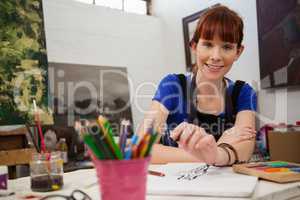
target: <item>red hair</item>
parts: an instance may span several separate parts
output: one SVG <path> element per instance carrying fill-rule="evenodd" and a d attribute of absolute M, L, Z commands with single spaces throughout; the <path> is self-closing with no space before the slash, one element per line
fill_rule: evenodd
<path fill-rule="evenodd" d="M 217 6 L 212 8 L 211 8 L 201 15 L 198 22 L 197 27 L 190 44 L 196 43 L 197 44 L 200 38 L 208 40 L 212 40 L 216 33 L 222 41 L 233 43 L 237 43 L 238 48 L 240 47 L 243 39 L 243 22 L 240 16 L 235 12 L 231 10 L 225 6 Z"/>

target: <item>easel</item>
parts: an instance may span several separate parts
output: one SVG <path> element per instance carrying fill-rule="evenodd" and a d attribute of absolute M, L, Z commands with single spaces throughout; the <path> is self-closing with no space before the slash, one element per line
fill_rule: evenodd
<path fill-rule="evenodd" d="M 0 165 L 6 165 L 8 166 L 9 174 L 9 178 L 12 179 L 16 178 L 16 166 L 19 165 L 24 164 L 28 164 L 31 158 L 32 153 L 36 151 L 35 150 L 27 147 L 27 142 L 26 135 L 27 131 L 25 127 L 20 127 L 22 128 L 18 128 L 11 130 L 0 130 Z"/>

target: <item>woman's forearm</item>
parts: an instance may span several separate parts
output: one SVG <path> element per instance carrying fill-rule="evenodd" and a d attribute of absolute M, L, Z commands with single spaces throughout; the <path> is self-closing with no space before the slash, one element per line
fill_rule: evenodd
<path fill-rule="evenodd" d="M 236 149 L 238 156 L 239 161 L 246 161 L 250 160 L 251 157 L 253 153 L 255 145 L 255 139 L 250 140 L 244 141 L 231 145 Z"/>
<path fill-rule="evenodd" d="M 220 157 L 223 158 L 225 153 L 227 158 L 227 163 L 223 163 L 223 166 L 225 164 L 230 165 L 235 163 L 235 161 L 241 161 L 241 162 L 250 160 L 254 150 L 255 141 L 253 140 L 246 140 L 248 141 L 238 142 L 240 143 L 231 144 L 232 146 L 235 150 L 237 154 L 237 158 L 236 159 L 235 154 L 231 149 L 227 148 L 228 152 L 224 151 L 226 150 L 222 150 L 223 152 L 223 156 Z M 218 159 L 220 160 L 216 162 L 220 162 L 220 163 L 224 162 L 224 160 Z M 230 158 L 230 162 L 228 159 L 228 153 Z M 222 153 L 219 154 L 222 155 Z"/>
<path fill-rule="evenodd" d="M 228 152 L 223 149 L 219 147 L 217 147 L 217 155 L 215 165 L 217 166 L 221 166 L 228 165 L 230 161 L 229 160 L 230 156 L 229 158 L 230 155 L 227 154 L 231 152 L 226 153 Z"/>
<path fill-rule="evenodd" d="M 155 144 L 153 147 L 152 152 L 152 156 L 151 163 L 154 164 L 163 164 L 171 162 L 203 162 L 192 155 L 183 149 L 174 147 L 166 146 L 159 144 Z"/>
<path fill-rule="evenodd" d="M 204 162 L 199 155 L 196 159 L 193 155 L 181 148 L 166 146 L 159 144 L 155 144 L 153 147 L 151 163 L 156 164 L 163 164 L 173 162 Z M 218 147 L 217 151 L 217 155 L 215 164 L 218 165 L 224 165 L 228 164 L 228 156 L 226 152 L 222 149 Z"/>
<path fill-rule="evenodd" d="M 152 152 L 152 156 L 151 163 L 156 164 L 163 164 L 173 162 L 204 162 L 204 160 L 200 158 L 202 157 L 200 156 L 194 157 L 193 155 L 181 148 L 166 146 L 159 144 L 155 144 L 153 147 Z M 236 150 L 237 152 L 239 161 L 248 161 L 251 157 L 253 152 L 254 146 L 254 140 L 247 140 L 249 141 L 245 141 L 232 145 Z M 228 152 L 223 149 L 219 147 L 217 147 L 217 154 L 215 164 L 220 166 L 224 165 L 233 164 L 235 160 L 235 156 L 233 152 L 230 150 L 228 150 L 230 156 L 228 156 Z M 229 157 L 231 158 L 229 162 Z"/>

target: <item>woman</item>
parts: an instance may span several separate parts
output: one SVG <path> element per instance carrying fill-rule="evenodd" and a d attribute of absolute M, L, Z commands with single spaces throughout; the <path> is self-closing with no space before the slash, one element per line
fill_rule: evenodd
<path fill-rule="evenodd" d="M 152 162 L 156 163 L 177 162 L 203 162 L 220 166 L 229 165 L 239 161 L 248 161 L 254 149 L 255 127 L 256 95 L 253 89 L 247 84 L 241 81 L 235 82 L 225 77 L 232 67 L 233 63 L 239 58 L 244 48 L 242 44 L 243 34 L 243 21 L 235 12 L 224 6 L 219 6 L 210 9 L 203 14 L 200 18 L 194 35 L 190 45 L 196 57 L 196 68 L 192 76 L 187 76 L 172 74 L 166 76 L 160 83 L 152 102 L 150 110 L 146 116 L 143 124 L 144 130 L 151 124 L 155 126 L 163 135 L 159 144 L 155 144 L 152 155 Z M 162 126 L 167 123 L 166 129 Z M 141 134 L 145 131 L 140 131 Z"/>

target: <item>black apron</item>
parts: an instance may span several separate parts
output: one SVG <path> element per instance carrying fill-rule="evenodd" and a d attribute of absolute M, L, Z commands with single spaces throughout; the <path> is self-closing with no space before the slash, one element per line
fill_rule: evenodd
<path fill-rule="evenodd" d="M 178 79 L 179 78 L 183 94 L 184 94 L 184 100 L 187 104 L 188 122 L 199 126 L 205 129 L 206 132 L 213 135 L 216 141 L 219 139 L 224 131 L 230 128 L 234 125 L 237 112 L 237 100 L 239 96 L 240 91 L 245 82 L 238 80 L 235 83 L 231 94 L 228 93 L 227 88 L 225 94 L 225 115 L 220 115 L 218 116 L 210 114 L 204 113 L 199 112 L 196 107 L 197 104 L 196 99 L 196 91 L 195 93 L 196 86 L 195 75 L 191 82 L 187 83 L 185 74 L 177 74 Z M 173 141 L 170 137 L 170 131 L 167 129 L 165 134 L 161 137 L 160 142 L 161 143 L 168 146 L 172 146 L 176 147 L 178 146 L 177 142 Z"/>

